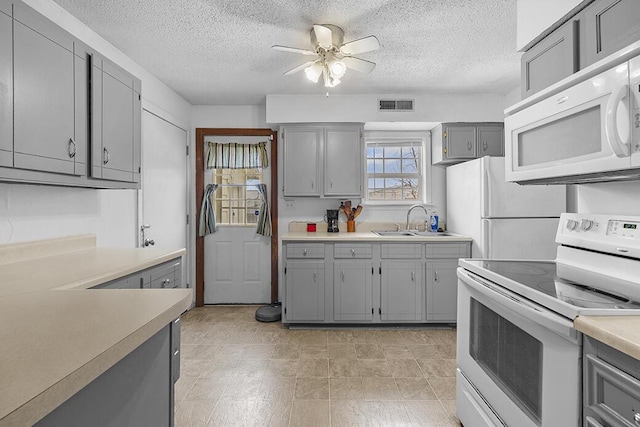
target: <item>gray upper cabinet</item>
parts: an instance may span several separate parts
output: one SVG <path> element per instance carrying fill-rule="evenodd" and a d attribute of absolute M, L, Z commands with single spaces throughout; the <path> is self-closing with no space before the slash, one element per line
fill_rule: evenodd
<path fill-rule="evenodd" d="M 564 24 L 559 28 L 523 54 L 521 58 L 521 96 L 525 98 L 569 76 L 578 70 L 578 48 L 577 40 L 579 24 L 578 19 L 572 19 Z"/>
<path fill-rule="evenodd" d="M 82 100 L 82 93 L 86 86 L 86 68 L 84 56 L 74 54 L 74 38 L 20 2 L 14 5 L 14 27 L 13 31 L 14 55 L 14 167 L 18 168 L 82 176 L 85 172 L 86 158 L 86 99 Z"/>
<path fill-rule="evenodd" d="M 129 182 L 139 182 L 140 166 L 140 112 L 141 108 L 140 81 L 107 60 L 94 53 L 92 57 L 91 77 L 92 111 L 91 154 L 92 163 L 91 170 L 91 177 L 101 179 Z"/>
<path fill-rule="evenodd" d="M 504 123 L 443 123 L 432 130 L 432 164 L 452 164 L 487 155 L 496 156 L 504 156 Z"/>
<path fill-rule="evenodd" d="M 321 143 L 322 133 L 322 129 L 315 127 L 287 127 L 282 130 L 284 151 L 284 196 L 320 196 L 318 160 Z"/>
<path fill-rule="evenodd" d="M 504 156 L 504 129 L 503 125 L 496 126 L 494 125 L 477 125 L 477 157 L 490 156 Z"/>
<path fill-rule="evenodd" d="M 584 11 L 584 23 L 581 28 L 583 41 L 580 45 L 581 53 L 581 69 L 611 54 L 640 39 L 640 0 L 597 0 Z"/>
<path fill-rule="evenodd" d="M 12 78 L 13 64 L 12 41 L 12 20 L 10 16 L 0 13 L 0 166 L 13 166 L 13 133 L 12 129 L 13 119 L 13 95 Z M 0 11 L 11 14 L 11 3 L 5 3 L 3 0 L 0 4 Z"/>
<path fill-rule="evenodd" d="M 325 145 L 324 166 L 324 196 L 352 196 L 361 197 L 362 193 L 363 160 L 362 147 L 362 131 L 360 126 L 353 126 L 349 127 L 329 127 L 324 130 Z"/>

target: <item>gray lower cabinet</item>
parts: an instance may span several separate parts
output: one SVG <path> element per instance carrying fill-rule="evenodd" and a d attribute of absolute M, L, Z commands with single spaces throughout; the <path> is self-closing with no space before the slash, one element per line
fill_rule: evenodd
<path fill-rule="evenodd" d="M 408 243 L 371 243 L 367 242 L 313 243 L 284 241 L 283 252 L 286 256 L 284 276 L 283 323 L 351 323 L 355 324 L 388 323 L 455 323 L 457 315 L 457 282 L 456 271 L 459 258 L 470 256 L 470 242 Z"/>
<path fill-rule="evenodd" d="M 373 319 L 374 312 L 372 298 L 372 286 L 374 270 L 371 260 L 363 260 L 359 261 L 338 261 L 334 263 L 334 319 L 337 321 L 369 321 Z"/>
<path fill-rule="evenodd" d="M 175 259 L 114 280 L 92 287 L 92 289 L 142 289 L 155 288 L 159 289 L 164 288 L 182 288 L 182 261 L 180 257 Z"/>
<path fill-rule="evenodd" d="M 581 25 L 580 62 L 580 68 L 584 68 L 589 65 L 594 63 L 634 42 L 640 40 L 640 2 L 636 0 L 597 0 L 585 9 Z"/>
<path fill-rule="evenodd" d="M 140 112 L 141 108 L 140 81 L 119 67 L 93 52 L 91 56 L 92 67 L 91 86 L 92 125 L 91 138 L 91 178 L 130 182 L 138 182 L 141 170 L 140 159 Z"/>
<path fill-rule="evenodd" d="M 456 272 L 458 264 L 458 259 L 451 259 L 426 263 L 427 309 L 427 320 L 453 322 L 457 322 L 457 276 Z"/>
<path fill-rule="evenodd" d="M 13 44 L 14 130 L 14 168 L 82 176 L 86 173 L 87 119 L 87 108 L 86 95 L 87 73 L 84 48 L 67 33 L 22 3 L 16 1 L 14 8 Z"/>
<path fill-rule="evenodd" d="M 50 426 L 137 426 L 141 427 L 174 426 L 174 384 L 179 375 L 179 355 L 180 337 L 179 319 L 166 326 L 120 361 L 34 425 L 41 427 Z"/>
<path fill-rule="evenodd" d="M 12 18 L 4 13 L 0 12 L 0 166 L 13 166 L 13 134 L 12 130 L 13 122 L 13 98 L 12 75 L 13 70 L 12 23 Z M 9 4 L 9 14 L 11 12 Z"/>
<path fill-rule="evenodd" d="M 628 427 L 640 424 L 640 361 L 586 335 L 584 339 L 583 356 L 583 409 L 584 425 L 594 427 Z"/>
<path fill-rule="evenodd" d="M 324 261 L 314 261 L 296 260 L 286 262 L 285 271 L 285 285 L 286 293 L 284 307 L 284 314 L 287 321 L 325 321 L 325 265 Z"/>
<path fill-rule="evenodd" d="M 381 264 L 381 283 L 380 287 L 381 291 L 380 318 L 383 321 L 418 321 L 422 320 L 424 305 L 424 286 L 422 270 L 422 262 L 416 261 L 383 261 Z"/>

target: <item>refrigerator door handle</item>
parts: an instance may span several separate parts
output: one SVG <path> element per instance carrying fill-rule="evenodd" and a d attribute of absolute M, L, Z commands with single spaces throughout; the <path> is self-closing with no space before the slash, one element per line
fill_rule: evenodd
<path fill-rule="evenodd" d="M 482 220 L 483 241 L 482 244 L 483 258 L 490 259 L 492 258 L 492 244 L 489 244 L 490 240 L 491 232 L 491 220 L 483 219 Z"/>
<path fill-rule="evenodd" d="M 490 195 L 491 188 L 489 184 L 489 172 L 490 162 L 486 161 L 486 159 L 482 160 L 484 166 L 481 169 L 483 173 L 483 177 L 482 192 L 481 196 L 483 213 L 482 211 L 482 217 L 491 217 L 490 209 L 490 205 L 491 193 Z"/>

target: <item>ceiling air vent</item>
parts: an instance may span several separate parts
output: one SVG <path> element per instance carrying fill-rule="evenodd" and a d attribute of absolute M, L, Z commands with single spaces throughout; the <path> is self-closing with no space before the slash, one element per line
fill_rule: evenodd
<path fill-rule="evenodd" d="M 389 100 L 379 99 L 379 111 L 414 111 L 414 100 Z"/>

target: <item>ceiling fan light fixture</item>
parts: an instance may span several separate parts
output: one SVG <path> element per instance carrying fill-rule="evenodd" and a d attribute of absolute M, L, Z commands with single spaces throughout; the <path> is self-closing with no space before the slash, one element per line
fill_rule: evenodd
<path fill-rule="evenodd" d="M 339 79 L 339 78 L 343 77 L 345 73 L 347 68 L 344 62 L 343 62 L 339 60 L 335 60 L 337 61 L 333 61 L 330 65 L 330 69 L 332 76 L 333 76 Z"/>
<path fill-rule="evenodd" d="M 308 80 L 309 80 L 314 83 L 317 83 L 319 78 L 323 71 L 323 69 L 322 65 L 317 62 L 306 68 L 305 69 L 305 74 Z"/>

